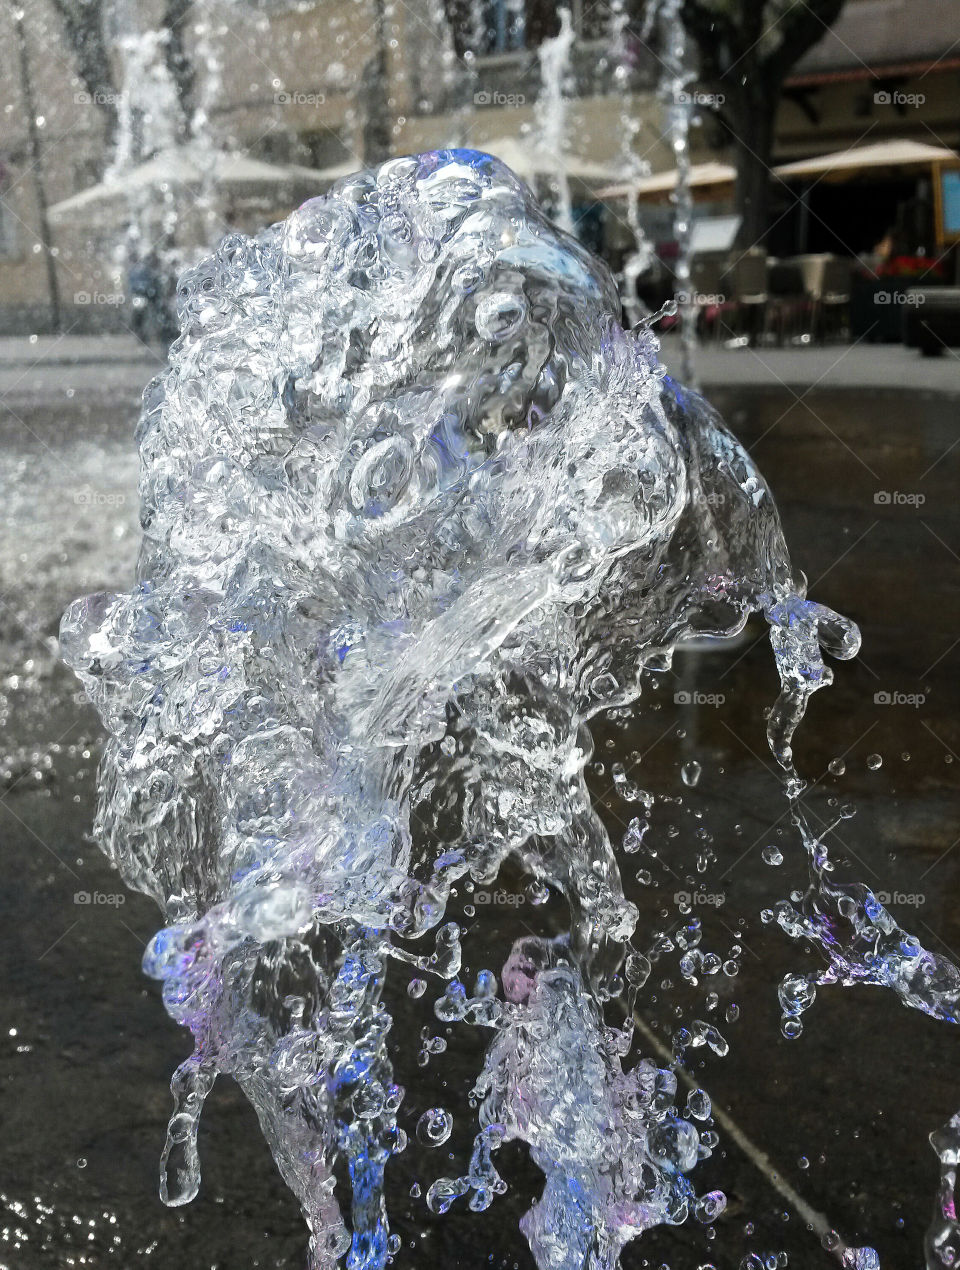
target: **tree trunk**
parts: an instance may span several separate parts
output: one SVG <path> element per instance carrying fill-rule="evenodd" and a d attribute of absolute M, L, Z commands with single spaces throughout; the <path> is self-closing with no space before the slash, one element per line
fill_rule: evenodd
<path fill-rule="evenodd" d="M 737 173 L 735 208 L 741 219 L 736 245 L 742 250 L 764 243 L 768 230 L 771 182 L 770 167 L 772 155 L 777 95 L 753 92 L 740 103 L 731 103 L 730 121 Z"/>
<path fill-rule="evenodd" d="M 103 7 L 101 3 L 72 4 L 69 0 L 53 0 L 54 7 L 62 19 L 69 44 L 75 54 L 78 74 L 91 99 L 101 113 L 105 124 L 104 153 L 112 153 L 118 127 L 118 113 L 116 104 L 119 95 L 103 25 Z"/>

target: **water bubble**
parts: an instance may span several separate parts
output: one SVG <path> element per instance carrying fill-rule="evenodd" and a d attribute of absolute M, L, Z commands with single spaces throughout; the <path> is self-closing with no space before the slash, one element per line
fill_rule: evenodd
<path fill-rule="evenodd" d="M 426 981 L 418 978 L 411 979 L 407 986 L 407 992 L 409 996 L 415 999 L 422 997 L 426 991 L 427 987 Z"/>
<path fill-rule="evenodd" d="M 876 770 L 880 768 L 882 764 L 882 756 L 876 752 L 867 756 L 866 763 L 869 770 Z"/>
<path fill-rule="evenodd" d="M 453 1126 L 453 1117 L 447 1110 L 437 1107 L 425 1111 L 421 1116 L 416 1127 L 416 1136 L 423 1145 L 431 1147 L 436 1147 L 441 1145 L 449 1139 Z"/>
<path fill-rule="evenodd" d="M 695 1201 L 693 1211 L 696 1219 L 704 1224 L 714 1221 L 725 1210 L 727 1202 L 726 1197 L 723 1192 L 717 1190 L 700 1197 Z"/>
<path fill-rule="evenodd" d="M 483 298 L 477 306 L 476 315 L 476 329 L 483 339 L 493 342 L 500 342 L 517 332 L 526 318 L 526 305 L 522 295 L 506 292 L 498 292 Z"/>
<path fill-rule="evenodd" d="M 838 757 L 831 760 L 828 765 L 828 769 L 830 773 L 838 777 L 844 775 L 846 770 L 846 766 L 845 761 Z"/>
<path fill-rule="evenodd" d="M 762 849 L 762 857 L 765 863 L 775 867 L 783 863 L 783 855 L 779 848 L 774 844 L 769 844 Z"/>

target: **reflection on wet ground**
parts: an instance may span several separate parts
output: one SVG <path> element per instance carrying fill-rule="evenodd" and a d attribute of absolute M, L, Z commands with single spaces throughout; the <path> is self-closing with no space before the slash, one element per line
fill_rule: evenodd
<path fill-rule="evenodd" d="M 0 427 L 0 715 L 5 726 L 0 771 L 4 864 L 0 963 L 7 986 L 0 1042 L 6 1130 L 0 1160 L 0 1266 L 15 1270 L 46 1266 L 281 1267 L 302 1265 L 305 1238 L 297 1208 L 277 1176 L 250 1109 L 230 1084 L 217 1085 L 200 1133 L 205 1182 L 193 1207 L 167 1212 L 156 1197 L 157 1163 L 168 1112 L 167 1075 L 189 1048 L 139 970 L 140 949 L 157 924 L 152 904 L 126 892 L 90 840 L 97 745 L 96 720 L 54 658 L 60 610 L 77 594 L 129 585 L 136 545 L 135 387 L 88 378 L 75 394 L 6 397 Z M 679 994 L 678 949 L 659 956 L 644 1005 L 643 1025 L 666 1046 L 679 1018 L 710 1017 L 731 1044 L 722 1062 L 704 1048 L 699 1078 L 732 1122 L 697 1183 L 727 1189 L 731 1204 L 715 1225 L 656 1230 L 627 1247 L 623 1266 L 735 1266 L 747 1252 L 787 1251 L 793 1267 L 837 1264 L 807 1225 L 821 1217 L 852 1243 L 873 1243 L 885 1267 L 917 1266 L 938 1172 L 925 1137 L 960 1106 L 960 1035 L 872 990 L 822 989 L 797 1042 L 781 1037 L 775 984 L 788 968 L 803 968 L 804 954 L 759 914 L 804 881 L 764 739 L 762 711 L 775 696 L 775 671 L 760 628 L 734 648 L 684 651 L 635 715 L 599 725 L 592 786 L 616 838 L 637 810 L 613 786 L 616 762 L 643 788 L 676 799 L 657 804 L 646 840 L 656 852 L 624 856 L 624 875 L 651 943 L 682 925 L 674 896 L 689 892 L 709 950 L 745 949 L 737 976 L 720 973 Z M 960 450 L 954 398 L 883 391 L 814 391 L 801 401 L 785 390 L 726 389 L 712 394 L 777 491 L 787 536 L 816 598 L 861 623 L 864 651 L 813 704 L 797 746 L 799 765 L 812 782 L 811 814 L 825 821 L 844 803 L 858 808 L 831 836 L 839 871 L 889 893 L 892 912 L 927 944 L 960 959 L 960 730 L 956 671 L 960 655 Z M 409 1130 L 443 1087 L 445 1105 L 460 1109 L 454 1134 L 440 1151 L 408 1150 L 393 1169 L 391 1202 L 403 1241 L 397 1267 L 533 1265 L 515 1223 L 539 1188 L 538 1173 L 510 1146 L 497 1161 L 512 1188 L 487 1215 L 432 1216 L 410 1190 L 463 1163 L 471 1133 L 464 1094 L 479 1067 L 484 1037 L 465 1027 L 427 1069 L 399 1070 Z M 476 902 L 465 947 L 468 973 L 500 963 L 519 932 L 563 929 L 561 905 L 530 910 L 520 879 L 502 878 L 502 890 Z M 417 1002 L 399 992 L 396 1027 L 440 1031 L 429 993 Z M 681 767 L 695 759 L 703 770 L 694 788 L 681 781 Z"/>

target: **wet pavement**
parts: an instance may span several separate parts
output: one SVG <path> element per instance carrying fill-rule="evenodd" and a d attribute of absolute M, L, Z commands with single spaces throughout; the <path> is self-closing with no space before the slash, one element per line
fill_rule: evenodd
<path fill-rule="evenodd" d="M 201 1123 L 204 1184 L 193 1206 L 169 1212 L 157 1200 L 157 1167 L 169 1107 L 168 1076 L 190 1048 L 138 967 L 143 944 L 158 924 L 153 904 L 127 891 L 90 841 L 99 727 L 54 655 L 59 613 L 77 594 L 129 586 L 136 547 L 136 465 L 131 438 L 137 395 L 150 364 L 133 360 L 27 373 L 13 364 L 0 369 L 0 676 L 0 817 L 4 886 L 0 894 L 0 1071 L 5 1127 L 0 1155 L 0 1266 L 12 1270 L 70 1266 L 222 1270 L 302 1266 L 306 1238 L 296 1205 L 283 1188 L 250 1108 L 229 1081 L 217 1084 Z M 723 956 L 739 942 L 741 973 L 678 992 L 677 953 L 660 958 L 642 1002 L 642 1025 L 667 1044 L 681 1016 L 710 1018 L 730 1042 L 730 1054 L 693 1069 L 727 1119 L 715 1155 L 695 1173 L 698 1188 L 724 1187 L 731 1204 L 711 1229 L 694 1223 L 648 1233 L 624 1252 L 623 1267 L 736 1267 L 747 1252 L 787 1251 L 792 1268 L 837 1265 L 810 1224 L 836 1228 L 849 1243 L 873 1243 L 886 1270 L 917 1268 L 939 1171 L 926 1137 L 960 1107 L 960 1031 L 918 1015 L 876 989 L 821 989 L 798 1041 L 781 1037 L 775 985 L 786 970 L 809 967 L 811 957 L 758 914 L 804 880 L 764 741 L 762 712 L 776 694 L 772 659 L 759 627 L 734 649 L 683 652 L 635 717 L 598 726 L 592 784 L 613 834 L 635 813 L 611 791 L 610 766 L 621 760 L 642 786 L 683 800 L 656 806 L 651 834 L 657 857 L 625 856 L 624 875 L 647 932 L 677 930 L 676 894 L 695 894 L 706 946 Z M 830 838 L 839 873 L 891 893 L 890 908 L 924 943 L 960 959 L 960 535 L 958 398 L 942 392 L 821 384 L 806 395 L 760 380 L 711 393 L 776 490 L 789 542 L 815 597 L 861 623 L 864 650 L 813 703 L 797 745 L 798 764 L 812 782 L 810 817 L 827 823 L 842 803 L 858 809 Z M 403 1242 L 397 1268 L 533 1266 L 515 1222 L 539 1189 L 537 1172 L 512 1145 L 497 1160 L 511 1188 L 486 1215 L 432 1216 L 408 1190 L 465 1166 L 471 1123 L 465 1113 L 443 1151 L 404 1153 L 391 1175 L 392 1205 Z M 463 1028 L 423 1073 L 406 1046 L 407 1129 L 438 1095 L 456 1111 L 479 1065 L 483 1036 Z M 464 951 L 471 971 L 497 963 L 524 929 L 562 930 L 560 905 L 533 910 L 492 900 L 472 917 Z M 416 1003 L 400 993 L 397 1034 L 436 1024 L 428 996 Z M 695 789 L 681 783 L 680 766 L 695 757 L 703 767 Z M 773 843 L 784 861 L 772 868 L 760 854 Z M 716 856 L 703 873 L 696 862 L 706 844 Z M 826 765 L 841 755 L 846 772 L 835 777 Z"/>

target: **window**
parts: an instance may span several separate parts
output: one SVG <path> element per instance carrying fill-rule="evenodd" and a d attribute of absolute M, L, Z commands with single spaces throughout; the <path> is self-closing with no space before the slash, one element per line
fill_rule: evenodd
<path fill-rule="evenodd" d="M 483 53 L 501 53 L 522 49 L 525 45 L 526 14 L 523 4 L 514 3 L 513 0 L 483 0 L 480 7 L 484 44 Z"/>
<path fill-rule="evenodd" d="M 298 141 L 307 157 L 302 161 L 317 169 L 323 169 L 342 163 L 351 157 L 350 148 L 343 135 L 333 129 L 325 129 L 321 131 L 299 133 Z"/>
<path fill-rule="evenodd" d="M 544 40 L 554 37 L 560 30 L 559 6 L 555 0 L 444 0 L 459 56 L 468 51 L 481 56 L 487 56 L 524 50 L 536 50 Z M 610 8 L 600 0 L 568 0 L 574 28 L 582 39 L 597 39 L 607 36 L 610 24 Z"/>

